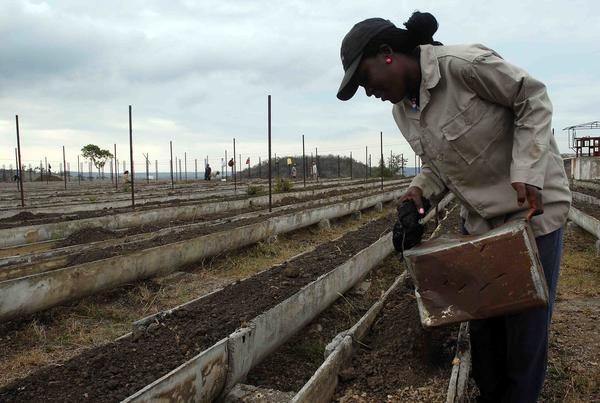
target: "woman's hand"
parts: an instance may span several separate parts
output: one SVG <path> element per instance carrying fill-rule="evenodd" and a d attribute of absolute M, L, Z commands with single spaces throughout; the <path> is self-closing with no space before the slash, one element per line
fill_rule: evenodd
<path fill-rule="evenodd" d="M 423 192 L 421 188 L 414 186 L 410 186 L 407 190 L 400 198 L 400 202 L 408 200 L 412 200 L 416 206 L 417 210 L 420 215 L 424 215 L 425 211 L 422 199 L 423 197 Z"/>
<path fill-rule="evenodd" d="M 527 216 L 527 221 L 530 221 L 532 217 L 538 215 L 543 214 L 543 209 L 542 194 L 541 190 L 534 186 L 521 182 L 516 182 L 511 184 L 517 193 L 517 198 L 518 206 L 521 207 L 523 206 L 525 201 L 527 201 L 529 206 L 529 210 Z"/>

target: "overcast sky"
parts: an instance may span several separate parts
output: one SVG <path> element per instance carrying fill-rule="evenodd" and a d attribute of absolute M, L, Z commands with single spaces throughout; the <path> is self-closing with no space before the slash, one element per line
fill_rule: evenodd
<path fill-rule="evenodd" d="M 179 158 L 188 153 L 188 168 L 208 155 L 213 165 L 219 165 L 226 148 L 231 156 L 233 136 L 243 159 L 267 156 L 267 94 L 272 94 L 273 153 L 301 153 L 301 134 L 306 136 L 307 153 L 318 146 L 319 153 L 350 154 L 364 160 L 365 145 L 375 154 L 379 146 L 379 131 L 383 131 L 386 156 L 391 150 L 414 156 L 393 122 L 390 104 L 367 98 L 362 91 L 349 102 L 339 102 L 335 96 L 342 74 L 339 52 L 341 40 L 354 23 L 369 17 L 385 17 L 400 26 L 414 10 L 430 11 L 441 24 L 435 38 L 445 44 L 484 43 L 546 84 L 554 106 L 554 125 L 562 153 L 569 151 L 563 127 L 600 119 L 600 1 L 532 1 L 516 0 L 490 1 L 271 1 L 229 0 L 167 1 L 85 1 L 79 0 L 33 1 L 0 0 L 0 164 L 14 164 L 15 114 L 19 114 L 24 163 L 37 163 L 47 155 L 57 169 L 64 145 L 73 170 L 79 149 L 90 142 L 109 149 L 116 142 L 118 155 L 128 158 L 128 104 L 133 105 L 134 159 L 142 162 L 142 152 L 159 161 L 163 171 L 168 165 L 170 139 Z"/>

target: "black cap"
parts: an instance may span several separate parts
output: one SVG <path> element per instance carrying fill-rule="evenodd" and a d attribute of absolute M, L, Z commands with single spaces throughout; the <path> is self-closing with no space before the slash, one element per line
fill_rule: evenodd
<path fill-rule="evenodd" d="M 350 99 L 356 92 L 358 88 L 358 83 L 354 80 L 354 76 L 362 58 L 364 49 L 373 38 L 382 31 L 389 28 L 396 26 L 388 20 L 380 18 L 370 18 L 356 24 L 343 39 L 341 49 L 341 58 L 345 74 L 337 94 L 338 99 L 345 101 Z"/>

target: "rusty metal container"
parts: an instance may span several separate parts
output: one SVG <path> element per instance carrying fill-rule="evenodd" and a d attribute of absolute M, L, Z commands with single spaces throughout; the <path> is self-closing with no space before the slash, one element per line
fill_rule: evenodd
<path fill-rule="evenodd" d="M 409 272 L 413 280 L 422 324 L 425 328 L 476 319 L 480 319 L 547 306 L 548 291 L 534 236 L 525 221 L 514 221 L 481 235 L 473 236 L 460 235 L 440 238 L 428 241 L 404 253 Z"/>

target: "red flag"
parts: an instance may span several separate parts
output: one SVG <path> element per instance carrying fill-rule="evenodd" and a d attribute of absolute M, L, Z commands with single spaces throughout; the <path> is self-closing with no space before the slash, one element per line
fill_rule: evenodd
<path fill-rule="evenodd" d="M 250 165 L 250 159 L 248 156 L 246 163 L 248 165 Z"/>

